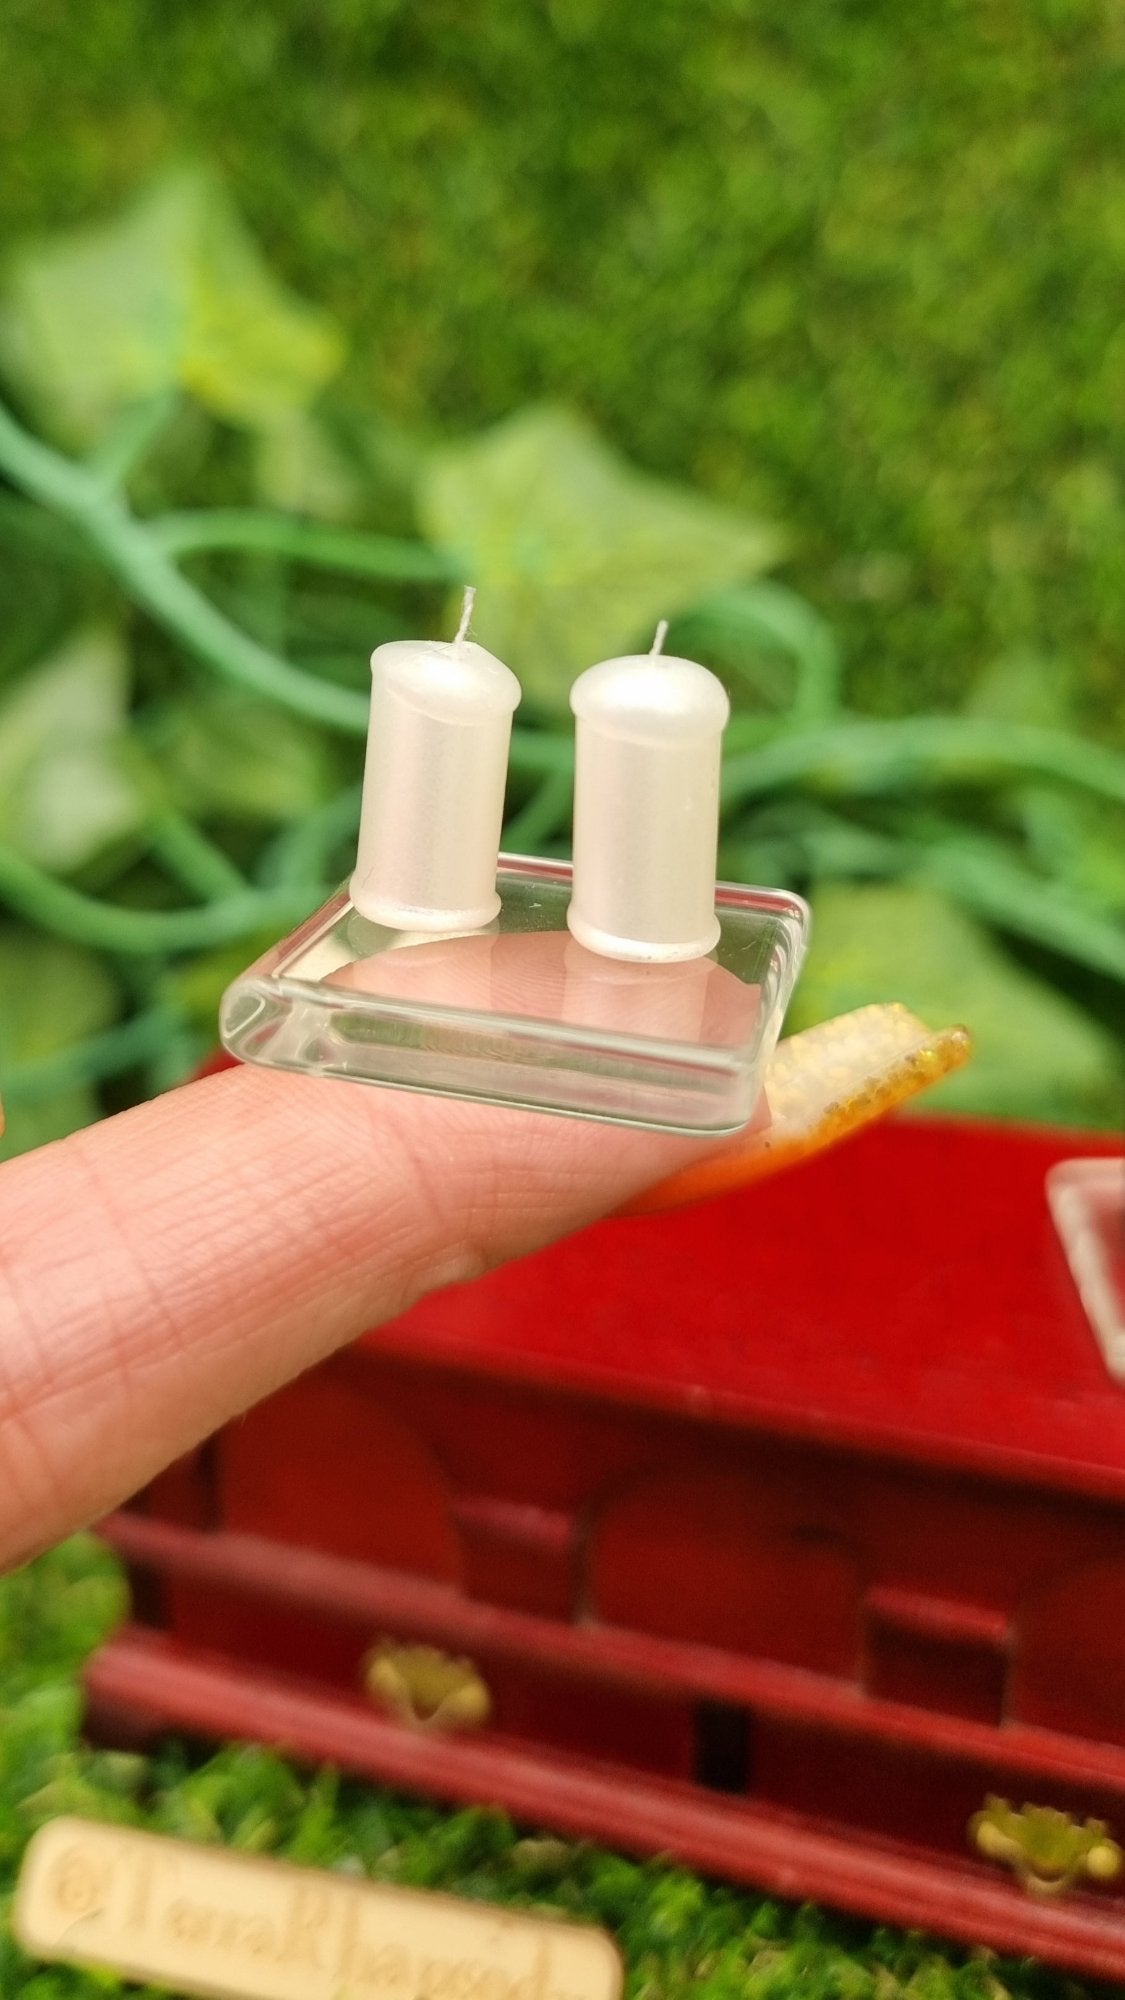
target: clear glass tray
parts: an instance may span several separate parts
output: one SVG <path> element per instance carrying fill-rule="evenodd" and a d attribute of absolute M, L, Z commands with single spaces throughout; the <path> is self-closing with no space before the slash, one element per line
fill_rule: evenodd
<path fill-rule="evenodd" d="M 685 1133 L 732 1134 L 750 1120 L 806 946 L 810 913 L 800 898 L 780 891 L 720 884 L 715 895 L 721 942 L 707 958 L 679 964 L 628 964 L 598 957 L 577 944 L 565 927 L 572 872 L 568 863 L 502 856 L 497 879 L 502 913 L 487 930 L 448 937 L 389 931 L 359 916 L 344 890 L 237 979 L 224 996 L 219 1024 L 225 1048 L 242 1060 L 294 1071 Z"/>
<path fill-rule="evenodd" d="M 1125 1158 L 1071 1158 L 1049 1169 L 1046 1181 L 1048 1204 L 1088 1319 L 1101 1348 L 1108 1371 L 1116 1380 L 1125 1384 Z"/>

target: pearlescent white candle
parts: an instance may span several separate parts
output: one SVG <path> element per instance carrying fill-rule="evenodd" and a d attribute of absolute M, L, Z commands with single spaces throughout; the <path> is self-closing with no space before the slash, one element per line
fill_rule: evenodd
<path fill-rule="evenodd" d="M 712 951 L 721 933 L 715 911 L 721 740 L 729 714 L 729 701 L 718 679 L 700 664 L 654 652 L 608 660 L 586 671 L 573 686 L 570 703 L 577 718 L 573 890 L 567 920 L 573 936 L 588 949 L 605 957 L 654 962 L 693 959 Z"/>
<path fill-rule="evenodd" d="M 496 878 L 512 720 L 521 692 L 515 675 L 489 652 L 465 637 L 469 604 L 454 642 L 407 641 L 384 644 L 372 654 L 372 697 L 357 864 L 350 883 L 351 900 L 363 917 L 392 929 L 433 932 L 475 929 L 491 923 L 500 909 Z"/>

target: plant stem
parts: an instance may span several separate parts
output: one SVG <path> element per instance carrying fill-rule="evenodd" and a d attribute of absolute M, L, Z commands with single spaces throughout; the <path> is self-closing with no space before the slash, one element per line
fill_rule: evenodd
<path fill-rule="evenodd" d="M 766 829 L 765 843 L 775 840 L 787 856 L 787 870 L 819 880 L 904 878 L 933 887 L 999 930 L 1041 946 L 1101 974 L 1125 981 L 1125 939 L 1120 926 L 1020 864 L 997 842 L 983 837 L 952 835 L 924 840 L 878 833 L 826 815 L 816 823 L 787 832 Z M 740 865 L 750 865 L 755 848 L 745 830 L 741 839 L 724 845 L 724 852 Z"/>
<path fill-rule="evenodd" d="M 165 807 L 153 816 L 148 828 L 151 851 L 187 891 L 211 902 L 246 891 L 248 885 L 245 878 L 223 852 L 186 817 L 170 807 Z"/>
<path fill-rule="evenodd" d="M 86 468 L 58 454 L 27 433 L 0 404 L 0 467 L 19 488 L 46 508 L 74 522 L 132 599 L 188 650 L 230 682 L 321 725 L 353 736 L 366 736 L 369 708 L 368 695 L 326 683 L 296 668 L 245 633 L 213 605 L 177 568 L 157 537 L 154 526 L 138 521 Z M 517 774 L 535 776 L 573 767 L 569 740 L 525 729 L 513 731 L 512 764 Z"/>
<path fill-rule="evenodd" d="M 170 420 L 179 402 L 178 387 L 169 386 L 127 407 L 86 461 L 89 472 L 106 492 L 119 491 Z"/>
<path fill-rule="evenodd" d="M 263 930 L 288 931 L 315 907 L 317 888 L 288 884 L 269 890 L 245 889 L 202 907 L 169 911 L 136 909 L 102 903 L 51 877 L 6 844 L 0 844 L 0 898 L 15 912 L 41 928 L 92 948 L 126 955 L 172 953 L 214 947 Z"/>
<path fill-rule="evenodd" d="M 322 881 L 326 875 L 329 857 L 342 842 L 355 832 L 358 825 L 362 798 L 362 786 L 356 784 L 278 834 L 266 848 L 257 871 L 259 881 L 265 886 Z"/>
<path fill-rule="evenodd" d="M 789 712 L 790 723 L 804 728 L 826 723 L 839 712 L 841 669 L 835 638 L 827 622 L 806 601 L 780 583 L 765 580 L 717 594 L 677 620 L 676 625 L 706 636 L 720 635 L 741 644 L 790 656 L 796 669 L 796 693 Z"/>
<path fill-rule="evenodd" d="M 358 737 L 366 736 L 369 707 L 368 695 L 323 682 L 289 664 L 241 630 L 179 572 L 149 525 L 139 522 L 85 469 L 45 446 L 26 432 L 0 403 L 0 466 L 17 486 L 44 507 L 74 523 L 118 579 L 130 597 L 186 648 L 232 683 L 322 725 Z M 511 764 L 517 776 L 544 777 L 574 769 L 570 738 L 527 728 L 513 730 Z"/>
<path fill-rule="evenodd" d="M 1018 864 L 993 844 L 968 838 L 918 850 L 917 879 L 932 883 L 989 923 L 1107 976 L 1125 982 L 1125 934 L 1120 925 L 1076 903 L 1072 896 L 1060 894 L 1056 887 Z"/>
<path fill-rule="evenodd" d="M 88 533 L 131 598 L 189 650 L 232 683 L 326 727 L 357 736 L 366 734 L 369 702 L 365 696 L 312 678 L 257 642 L 221 613 L 167 558 L 147 529 L 124 511 L 108 504 L 88 516 Z"/>
<path fill-rule="evenodd" d="M 166 554 L 179 557 L 204 551 L 225 550 L 256 551 L 366 579 L 453 585 L 463 580 L 461 567 L 450 557 L 419 542 L 329 526 L 294 517 L 250 509 L 220 508 L 214 510 L 168 514 L 149 528 Z"/>
<path fill-rule="evenodd" d="M 1117 804 L 1125 804 L 1125 757 L 1101 745 L 1059 732 L 1028 725 L 1011 725 L 960 717 L 922 717 L 889 721 L 843 720 L 829 727 L 783 735 L 763 747 L 742 752 L 727 760 L 723 780 L 724 807 L 732 811 L 747 800 L 790 787 L 803 786 L 844 796 L 870 797 L 944 785 L 970 785 L 998 779 L 1011 781 L 1042 778 L 1083 790 Z"/>
<path fill-rule="evenodd" d="M 88 469 L 64 458 L 26 433 L 0 404 L 0 466 L 27 495 L 75 522 L 132 599 L 195 655 L 231 682 L 325 726 L 358 736 L 366 733 L 368 704 L 364 696 L 313 679 L 254 641 L 223 615 L 196 587 L 183 577 L 152 534 Z"/>
<path fill-rule="evenodd" d="M 12 1068 L 4 1076 L 4 1097 L 12 1103 L 34 1100 L 90 1084 L 147 1062 L 163 1048 L 178 1025 L 177 1016 L 158 1006 L 108 1030 L 48 1056 Z"/>

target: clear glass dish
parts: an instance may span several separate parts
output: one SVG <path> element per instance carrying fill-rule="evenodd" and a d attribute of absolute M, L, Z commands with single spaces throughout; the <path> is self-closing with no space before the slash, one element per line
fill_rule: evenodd
<path fill-rule="evenodd" d="M 361 918 L 344 889 L 297 930 L 235 980 L 223 998 L 219 1025 L 225 1048 L 242 1060 L 293 1071 L 684 1133 L 725 1134 L 744 1128 L 754 1110 L 807 942 L 810 913 L 801 899 L 785 892 L 722 884 L 715 891 L 721 938 L 710 956 L 680 964 L 629 964 L 596 956 L 575 942 L 565 926 L 572 877 L 569 863 L 502 856 L 497 877 L 501 914 L 486 930 L 450 936 L 390 931 Z"/>
<path fill-rule="evenodd" d="M 1068 1159 L 1050 1169 L 1045 1182 L 1052 1217 L 1090 1324 L 1100 1346 L 1109 1374 L 1125 1384 L 1125 1158 L 1106 1157 Z"/>

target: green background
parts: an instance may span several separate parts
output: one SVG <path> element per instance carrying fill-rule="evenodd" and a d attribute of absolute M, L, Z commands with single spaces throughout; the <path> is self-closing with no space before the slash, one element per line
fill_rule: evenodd
<path fill-rule="evenodd" d="M 513 768 L 509 844 L 565 853 L 569 679 L 594 657 L 645 640 L 664 610 L 678 644 L 724 674 L 738 710 L 729 748 L 742 775 L 723 829 L 722 872 L 807 892 L 819 922 L 793 1025 L 872 999 L 901 998 L 936 1024 L 962 1016 L 978 1036 L 975 1066 L 935 1094 L 932 1106 L 1103 1125 L 1119 1120 L 1125 984 L 1125 160 L 1125 19 L 1109 0 L 902 6 L 837 0 L 426 0 L 329 0 L 281 7 L 9 0 L 0 19 L 0 397 L 53 447 L 115 459 L 119 492 L 158 535 L 167 510 L 248 506 L 390 542 L 380 554 L 281 552 L 262 513 L 251 537 L 183 557 L 193 585 L 307 681 L 264 701 L 150 604 L 140 574 L 106 559 L 106 514 L 63 502 L 0 450 L 0 894 L 14 921 L 0 930 L 0 1066 L 12 1152 L 181 1078 L 210 1046 L 223 983 L 349 867 L 367 651 L 379 638 L 449 628 L 445 575 L 479 583 L 477 630 L 524 678 L 524 742 Z M 140 949 L 113 914 L 227 900 L 249 898 Z M 855 736 L 864 715 L 923 725 L 918 738 Z M 926 733 L 933 714 L 973 724 L 975 738 Z M 100 905 L 75 911 L 52 882 Z"/>
<path fill-rule="evenodd" d="M 879 0 L 428 0 L 318 0 L 318 4 L 166 7 L 157 0 L 6 0 L 0 106 L 3 234 L 12 239 L 111 208 L 173 152 L 220 164 L 273 264 L 349 329 L 356 392 L 393 418 L 443 432 L 470 430 L 544 395 L 581 404 L 632 459 L 785 521 L 793 533 L 792 575 L 839 627 L 855 696 L 895 711 L 955 702 L 997 650 L 1033 646 L 1081 685 L 1084 715 L 1124 728 L 1125 436 L 1125 20 L 1108 0 L 938 0 L 922 9 Z"/>
<path fill-rule="evenodd" d="M 117 482 L 152 536 L 168 510 L 252 507 L 360 538 L 324 562 L 279 556 L 276 536 L 189 557 L 186 574 L 235 623 L 305 675 L 311 709 L 250 695 L 140 601 L 136 576 L 111 575 L 88 527 L 0 455 L 0 1067 L 13 1153 L 179 1079 L 210 1046 L 222 984 L 347 869 L 361 738 L 315 715 L 318 697 L 360 699 L 370 645 L 397 632 L 450 629 L 445 577 L 468 570 L 529 691 L 511 813 L 526 845 L 566 850 L 565 808 L 535 774 L 566 774 L 566 681 L 600 649 L 647 638 L 666 592 L 679 641 L 724 672 L 736 701 L 731 761 L 743 787 L 724 827 L 723 868 L 809 892 L 818 939 L 791 1018 L 799 1025 L 872 999 L 903 998 L 935 1023 L 967 1019 L 979 1052 L 934 1106 L 1104 1124 L 1118 1120 L 1125 958 L 1125 421 L 1125 12 L 1119 0 L 474 0 L 326 0 L 235 6 L 228 0 L 5 0 L 0 12 L 0 402 L 65 454 L 109 441 L 120 472 L 152 398 L 152 447 Z M 699 1992 L 713 2000 L 994 2000 L 1085 1991 L 1044 1971 L 955 1954 L 589 1850 L 522 1838 L 491 1814 L 450 1815 L 295 1773 L 258 1751 L 138 1759 L 83 1746 L 76 1672 L 123 1602 L 113 1563 L 81 1541 L 0 1583 L 0 1895 L 37 1820 L 72 1810 L 488 1897 L 545 1903 L 613 1925 L 637 2000 Z M 115 1990 L 103 1980 L 29 1968 L 3 1939 L 0 1992 L 54 2000 Z M 911 736 L 857 735 L 857 718 L 901 718 Z"/>

